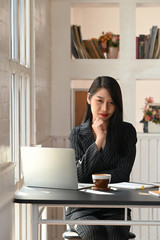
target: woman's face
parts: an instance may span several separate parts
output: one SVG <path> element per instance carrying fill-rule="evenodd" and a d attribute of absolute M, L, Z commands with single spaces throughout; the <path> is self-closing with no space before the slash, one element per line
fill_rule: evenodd
<path fill-rule="evenodd" d="M 96 93 L 90 99 L 90 95 L 88 92 L 87 100 L 88 104 L 92 105 L 91 106 L 92 117 L 93 116 L 92 122 L 97 119 L 101 119 L 105 122 L 107 123 L 113 114 L 115 110 L 115 105 L 111 97 L 109 91 L 104 88 L 99 88 Z"/>

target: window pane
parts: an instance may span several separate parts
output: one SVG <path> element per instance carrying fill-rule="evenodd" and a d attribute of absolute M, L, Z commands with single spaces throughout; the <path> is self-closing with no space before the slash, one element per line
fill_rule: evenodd
<path fill-rule="evenodd" d="M 30 0 L 26 0 L 26 66 L 28 66 L 29 68 L 30 64 Z"/>
<path fill-rule="evenodd" d="M 9 0 L 9 17 L 8 15 L 9 23 L 9 59 L 13 58 L 12 57 L 11 48 L 12 50 L 11 44 L 12 46 L 12 38 L 11 31 L 12 33 L 11 28 L 12 23 L 11 18 L 11 0 Z"/>
<path fill-rule="evenodd" d="M 30 143 L 30 89 L 29 78 L 21 77 L 20 80 L 20 146 L 29 145 Z"/>
<path fill-rule="evenodd" d="M 26 145 L 30 145 L 30 78 L 28 78 L 30 77 L 26 78 L 26 88 L 25 90 L 26 98 L 25 102 L 26 100 L 26 108 L 25 106 L 26 112 Z"/>
<path fill-rule="evenodd" d="M 25 135 L 26 129 L 25 130 L 26 122 L 25 123 L 26 116 L 25 101 L 25 84 L 24 77 L 20 77 L 20 146 L 24 146 L 26 144 L 25 137 L 26 139 Z"/>
<path fill-rule="evenodd" d="M 23 65 L 25 65 L 25 11 L 24 0 L 20 0 L 20 63 Z"/>
<path fill-rule="evenodd" d="M 11 104 L 11 108 L 12 126 L 12 145 L 13 161 L 16 162 L 17 162 L 15 174 L 15 180 L 16 182 L 19 181 L 19 145 L 19 84 L 17 76 L 14 74 L 12 74 L 11 94 L 12 96 Z"/>
<path fill-rule="evenodd" d="M 14 116 L 15 110 L 15 74 L 12 74 L 12 78 L 11 91 L 12 100 L 11 101 L 11 111 L 12 127 L 12 150 L 13 158 L 12 158 L 15 163 L 15 114 Z"/>
<path fill-rule="evenodd" d="M 17 15 L 18 17 L 17 13 L 18 15 L 17 4 L 17 0 L 12 0 L 11 5 L 11 20 L 12 36 L 12 59 L 17 60 L 18 60 L 18 24 Z"/>

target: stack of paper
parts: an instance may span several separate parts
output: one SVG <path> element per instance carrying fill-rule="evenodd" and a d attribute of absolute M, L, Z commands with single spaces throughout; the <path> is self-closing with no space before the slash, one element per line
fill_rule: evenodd
<path fill-rule="evenodd" d="M 128 182 L 122 182 L 118 183 L 113 183 L 108 185 L 111 187 L 121 188 L 132 189 L 143 189 L 155 187 L 155 185 L 153 184 L 144 183 Z"/>
<path fill-rule="evenodd" d="M 158 196 L 160 197 L 160 190 L 156 190 L 158 191 L 149 191 L 149 193 L 153 195 Z"/>

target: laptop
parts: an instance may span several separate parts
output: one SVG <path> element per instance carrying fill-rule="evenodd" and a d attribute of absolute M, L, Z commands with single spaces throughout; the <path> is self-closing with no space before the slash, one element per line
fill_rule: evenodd
<path fill-rule="evenodd" d="M 22 167 L 24 178 L 24 182 L 25 186 L 36 187 L 56 188 L 65 189 L 71 189 L 76 190 L 78 189 L 77 170 L 76 168 L 75 153 L 74 149 L 64 148 L 56 148 L 34 147 L 30 147 L 21 147 L 21 151 Z"/>

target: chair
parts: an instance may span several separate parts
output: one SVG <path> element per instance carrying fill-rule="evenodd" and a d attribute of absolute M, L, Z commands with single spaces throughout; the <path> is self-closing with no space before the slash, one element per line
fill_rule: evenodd
<path fill-rule="evenodd" d="M 63 238 L 66 239 L 73 239 L 71 240 L 81 239 L 78 234 L 74 231 L 72 229 L 72 231 L 68 229 L 68 230 L 65 231 L 62 235 Z M 136 235 L 134 233 L 130 232 L 129 232 L 128 236 L 128 240 L 131 239 L 135 239 L 136 237 Z"/>

